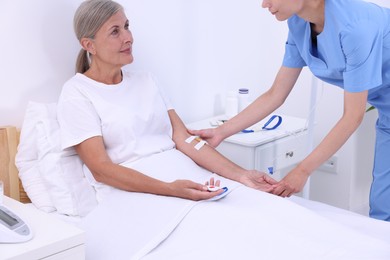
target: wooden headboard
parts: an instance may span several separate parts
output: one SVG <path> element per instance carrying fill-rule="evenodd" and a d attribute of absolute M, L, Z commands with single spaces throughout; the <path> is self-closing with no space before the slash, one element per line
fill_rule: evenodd
<path fill-rule="evenodd" d="M 18 171 L 15 164 L 15 158 L 19 142 L 20 132 L 16 127 L 10 126 L 6 126 L 4 127 L 0 127 L 0 178 L 4 184 L 4 193 L 5 195 L 21 202 L 26 203 L 30 202 L 29 198 L 25 192 L 21 183 L 18 175 Z"/>

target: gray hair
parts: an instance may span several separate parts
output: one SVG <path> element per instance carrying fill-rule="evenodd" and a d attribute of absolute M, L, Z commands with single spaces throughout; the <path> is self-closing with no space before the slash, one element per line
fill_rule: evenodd
<path fill-rule="evenodd" d="M 123 10 L 123 7 L 119 4 L 113 1 L 109 0 L 86 0 L 79 6 L 75 14 L 73 23 L 74 29 L 76 36 L 79 41 L 83 38 L 87 38 L 94 39 L 97 32 L 107 20 L 120 10 Z M 81 49 L 77 58 L 76 65 L 76 72 L 83 73 L 88 70 L 90 66 L 87 50 Z"/>

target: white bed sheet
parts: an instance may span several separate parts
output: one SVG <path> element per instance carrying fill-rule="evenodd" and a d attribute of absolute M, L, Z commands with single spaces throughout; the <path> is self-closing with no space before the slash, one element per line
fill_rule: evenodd
<path fill-rule="evenodd" d="M 352 229 L 367 235 L 377 238 L 386 242 L 390 244 L 390 222 L 382 221 L 370 218 L 366 216 L 353 212 L 339 208 L 328 205 L 320 202 L 308 200 L 297 196 L 293 196 L 287 199 L 302 206 L 321 216 L 326 218 L 334 222 L 348 227 Z"/>
<path fill-rule="evenodd" d="M 217 201 L 196 202 L 175 198 L 139 193 L 132 193 L 115 190 L 93 211 L 81 221 L 81 227 L 86 230 L 86 251 L 87 259 L 138 259 L 151 260 L 171 259 L 315 259 L 390 259 L 390 239 L 385 234 L 390 234 L 390 223 L 375 220 L 318 203 L 297 199 L 285 199 L 245 187 L 229 180 L 222 179 L 223 186 L 228 186 L 230 193 L 224 198 Z M 181 154 L 173 151 L 163 153 L 157 156 L 168 162 L 169 167 L 162 171 L 151 157 L 131 166 L 154 177 L 168 181 L 179 177 L 178 173 L 184 178 L 194 178 L 198 181 L 208 179 L 211 174 L 195 165 Z M 311 208 L 311 211 L 301 205 Z"/>
<path fill-rule="evenodd" d="M 87 231 L 86 240 L 87 259 L 143 259 L 148 260 L 159 259 L 390 259 L 390 248 L 389 239 L 385 240 L 371 235 L 377 232 L 390 234 L 390 228 L 388 223 L 370 219 L 366 217 L 348 214 L 340 214 L 336 209 L 334 217 L 329 210 L 328 216 L 324 217 L 293 202 L 268 194 L 255 191 L 245 187 L 239 187 L 219 201 L 198 203 L 179 199 L 145 194 L 116 191 L 93 212 L 83 220 L 83 228 Z M 329 216 L 356 223 L 356 229 L 331 220 Z M 366 234 L 366 229 L 371 231 Z"/>

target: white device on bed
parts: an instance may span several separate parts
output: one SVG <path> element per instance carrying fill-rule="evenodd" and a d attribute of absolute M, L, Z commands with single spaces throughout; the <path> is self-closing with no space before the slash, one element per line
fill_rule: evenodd
<path fill-rule="evenodd" d="M 18 216 L 10 210 L 3 205 L 0 205 L 0 243 L 18 243 L 27 241 L 32 238 L 32 233 L 28 225 Z"/>
<path fill-rule="evenodd" d="M 209 201 L 215 201 L 220 199 L 224 197 L 228 194 L 228 189 L 227 187 L 219 188 L 219 186 L 217 190 L 221 189 L 224 191 L 220 194 L 215 196 L 210 199 L 207 200 Z M 208 189 L 210 190 L 208 191 L 214 191 L 214 187 L 212 190 Z"/>
<path fill-rule="evenodd" d="M 207 187 L 208 191 L 214 192 L 215 191 L 219 191 L 217 190 L 222 189 L 222 187 L 212 185 L 208 185 Z"/>

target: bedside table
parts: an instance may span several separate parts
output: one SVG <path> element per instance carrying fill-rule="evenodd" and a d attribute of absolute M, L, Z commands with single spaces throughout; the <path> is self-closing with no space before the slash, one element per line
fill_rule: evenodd
<path fill-rule="evenodd" d="M 227 138 L 216 148 L 223 155 L 242 167 L 248 169 L 255 169 L 264 172 L 269 173 L 269 167 L 273 167 L 273 174 L 270 174 L 274 179 L 279 180 L 283 177 L 280 171 L 294 165 L 301 161 L 308 153 L 308 132 L 306 126 L 307 119 L 283 115 L 279 115 L 283 118 L 280 126 L 273 130 L 266 130 L 250 133 L 238 133 Z M 211 122 L 218 120 L 225 119 L 223 115 L 210 118 L 186 125 L 190 129 L 198 129 L 211 128 Z M 270 119 L 268 117 L 256 124 L 261 126 Z"/>
<path fill-rule="evenodd" d="M 85 244 L 84 246 L 85 236 L 84 231 L 74 226 L 54 217 L 49 214 L 19 202 L 8 197 L 4 196 L 3 199 L 3 204 L 25 221 L 33 234 L 33 238 L 27 242 L 12 244 L 0 244 L 0 259 L 25 260 L 41 259 L 50 260 L 70 259 L 75 260 L 85 259 Z"/>

